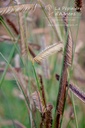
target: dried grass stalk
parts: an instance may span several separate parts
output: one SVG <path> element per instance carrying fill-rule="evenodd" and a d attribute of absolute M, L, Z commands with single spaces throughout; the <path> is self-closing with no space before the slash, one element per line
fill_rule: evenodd
<path fill-rule="evenodd" d="M 4 17 L 6 20 L 9 26 L 14 30 L 15 34 L 17 34 L 18 36 L 19 32 L 14 23 L 5 15 Z"/>
<path fill-rule="evenodd" d="M 6 35 L 2 35 L 4 36 L 0 36 L 0 41 L 13 41 L 17 41 L 17 38 L 13 38 Z M 14 42 L 14 43 L 15 43 L 16 42 Z"/>
<path fill-rule="evenodd" d="M 27 47 L 26 43 L 27 39 L 27 34 L 25 25 L 23 17 L 24 12 L 23 14 L 23 12 L 19 12 L 19 19 L 20 33 L 21 41 L 20 42 L 21 52 L 22 56 L 25 56 L 29 48 L 29 51 L 34 58 L 36 56 L 31 47 L 30 48 L 29 44 L 27 49 L 26 45 Z M 19 6 L 20 5 L 20 1 L 18 0 L 16 0 L 16 2 Z"/>
<path fill-rule="evenodd" d="M 30 45 L 29 43 L 28 46 L 29 51 L 33 58 L 36 56 L 36 55 L 33 50 L 31 46 Z"/>
<path fill-rule="evenodd" d="M 26 38 L 25 27 L 24 23 L 23 14 L 22 12 L 19 12 L 19 22 L 20 30 L 20 34 L 21 42 L 20 40 L 21 53 L 23 56 L 26 55 Z"/>
<path fill-rule="evenodd" d="M 14 60 L 15 65 L 15 69 L 18 71 L 20 71 L 20 58 L 19 54 L 16 54 Z"/>
<path fill-rule="evenodd" d="M 45 60 L 42 60 L 42 69 L 44 76 L 44 78 L 49 79 L 50 79 L 50 72 L 48 59 L 47 57 Z M 46 36 L 42 35 L 41 40 L 41 50 L 44 50 L 46 47 L 46 42 L 45 37 Z"/>
<path fill-rule="evenodd" d="M 0 125 L 1 127 L 6 126 L 10 126 L 14 124 L 15 124 L 16 127 L 21 128 L 27 128 L 25 126 L 18 121 L 16 120 L 10 121 L 12 120 L 5 120 L 1 121 Z"/>

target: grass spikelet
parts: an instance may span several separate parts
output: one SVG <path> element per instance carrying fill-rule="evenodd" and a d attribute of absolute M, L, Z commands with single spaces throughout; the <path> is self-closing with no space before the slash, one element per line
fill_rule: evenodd
<path fill-rule="evenodd" d="M 68 27 L 67 15 L 64 15 L 63 18 L 65 29 L 65 30 L 67 34 L 67 43 L 66 54 L 67 52 L 66 57 L 67 55 L 67 60 L 66 61 L 67 65 L 71 65 L 72 61 L 72 57 L 73 47 L 73 43 L 70 30 Z"/>
<path fill-rule="evenodd" d="M 82 6 L 82 0 L 75 0 L 75 7 L 77 12 L 81 12 Z"/>
<path fill-rule="evenodd" d="M 33 93 L 31 94 L 33 95 L 31 95 L 35 105 L 38 110 L 42 113 L 44 112 L 45 108 L 44 104 L 43 106 L 43 101 L 40 96 L 40 93 L 36 91 Z"/>
<path fill-rule="evenodd" d="M 0 8 L 0 15 L 8 14 L 16 12 L 17 13 L 23 11 L 23 12 L 32 10 L 35 6 L 34 4 L 21 4 L 23 5 L 18 5 L 6 7 Z"/>
<path fill-rule="evenodd" d="M 85 103 L 85 92 L 83 92 L 80 88 L 75 85 L 73 84 L 75 83 L 70 83 L 70 84 L 67 82 L 66 86 L 69 86 L 69 88 L 75 96 L 79 99 L 84 103 Z M 56 79 L 59 80 L 60 78 L 60 77 L 57 73 L 56 75 Z"/>
<path fill-rule="evenodd" d="M 68 75 L 67 77 L 67 71 L 70 64 L 71 66 L 72 56 L 72 42 L 70 32 L 69 34 L 67 23 L 68 25 L 67 19 L 67 15 L 64 15 L 63 17 L 65 28 L 65 29 L 67 36 L 66 45 L 65 43 L 64 52 L 63 62 L 61 76 L 59 84 L 59 89 L 57 101 L 56 108 L 56 119 L 55 128 L 58 127 L 56 128 L 60 128 L 62 120 L 62 117 L 64 109 L 66 96 L 66 85 L 67 79 Z"/>
<path fill-rule="evenodd" d="M 58 43 L 56 43 L 52 45 L 43 50 L 43 51 L 34 58 L 34 62 L 35 61 L 39 63 L 44 59 L 49 56 L 53 54 L 62 50 L 63 48 L 63 44 L 61 43 L 56 44 Z"/>

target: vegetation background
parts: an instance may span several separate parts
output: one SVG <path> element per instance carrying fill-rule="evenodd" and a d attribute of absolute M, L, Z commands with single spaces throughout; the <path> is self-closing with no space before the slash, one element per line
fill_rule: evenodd
<path fill-rule="evenodd" d="M 43 96 L 41 96 L 39 105 L 38 101 L 38 97 L 36 93 L 35 95 L 36 90 L 43 94 L 42 88 L 40 92 L 39 87 L 44 87 L 45 99 L 47 105 L 53 107 L 50 111 L 50 115 L 47 115 L 54 120 L 55 114 L 56 105 L 56 101 L 58 96 L 59 83 L 56 79 L 55 75 L 58 74 L 60 75 L 61 73 L 63 61 L 63 54 L 61 48 L 57 54 L 53 44 L 61 42 L 65 46 L 66 35 L 64 29 L 64 25 L 61 16 L 54 16 L 57 12 L 54 10 L 58 7 L 62 7 L 65 6 L 66 8 L 75 6 L 75 1 L 65 0 L 60 1 L 58 0 L 44 0 L 40 3 L 46 8 L 33 8 L 35 10 L 27 11 L 22 14 L 22 12 L 18 13 L 15 13 L 0 15 L 0 128 L 33 128 L 37 128 L 41 127 L 41 123 L 43 122 L 43 117 L 40 115 L 46 110 L 43 110 L 44 104 L 42 107 L 42 102 Z M 74 49 L 73 58 L 73 63 L 68 73 L 68 77 L 69 83 L 72 82 L 77 86 L 83 91 L 85 91 L 85 51 L 85 7 L 83 6 L 81 12 L 76 12 L 75 10 L 76 16 L 74 17 L 69 17 L 68 20 L 70 23 L 70 27 L 72 39 L 74 43 L 73 45 Z M 68 94 L 66 100 L 62 124 L 61 128 L 85 128 L 85 98 L 83 102 L 78 98 L 74 95 L 68 89 Z M 8 0 L 0 0 L 0 12 L 3 7 L 5 8 L 9 6 L 13 6 L 20 2 L 20 4 L 30 4 L 28 3 L 34 4 L 38 3 L 39 5 L 39 1 L 23 0 L 18 1 Z M 44 58 L 39 64 L 32 59 L 39 54 L 39 53 L 50 45 L 54 48 L 50 50 L 54 50 L 55 54 L 52 54 L 52 51 L 48 51 Z M 27 52 L 23 43 L 25 43 L 28 50 Z M 40 107 L 40 103 L 43 111 L 41 113 Z M 22 24 L 19 20 L 24 21 Z M 83 5 L 85 4 L 85 1 L 83 0 Z M 39 82 L 40 79 L 44 82 Z M 53 16 L 49 16 L 50 13 Z M 33 95 L 34 97 L 34 103 L 33 100 Z M 72 18 L 74 20 L 72 23 Z M 47 128 L 52 128 L 50 126 Z M 25 28 L 25 33 L 24 31 Z"/>

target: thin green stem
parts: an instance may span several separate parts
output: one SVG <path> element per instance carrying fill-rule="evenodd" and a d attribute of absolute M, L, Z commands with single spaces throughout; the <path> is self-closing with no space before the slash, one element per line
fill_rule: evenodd
<path fill-rule="evenodd" d="M 0 88 L 1 88 L 4 78 L 6 74 L 7 70 L 9 66 L 9 62 L 10 63 L 15 50 L 15 49 L 14 45 L 11 51 L 9 56 L 8 63 L 7 62 L 6 67 L 4 71 L 0 80 Z M 5 59 L 1 52 L 0 51 L 0 55 Z"/>
<path fill-rule="evenodd" d="M 32 64 L 33 70 L 35 77 L 37 84 L 38 89 L 40 92 L 40 83 L 36 72 L 33 62 Z"/>
<path fill-rule="evenodd" d="M 73 93 L 71 93 L 72 102 L 74 111 L 75 118 L 76 128 L 78 128 L 78 121 L 76 112 L 75 103 L 73 95 Z"/>

